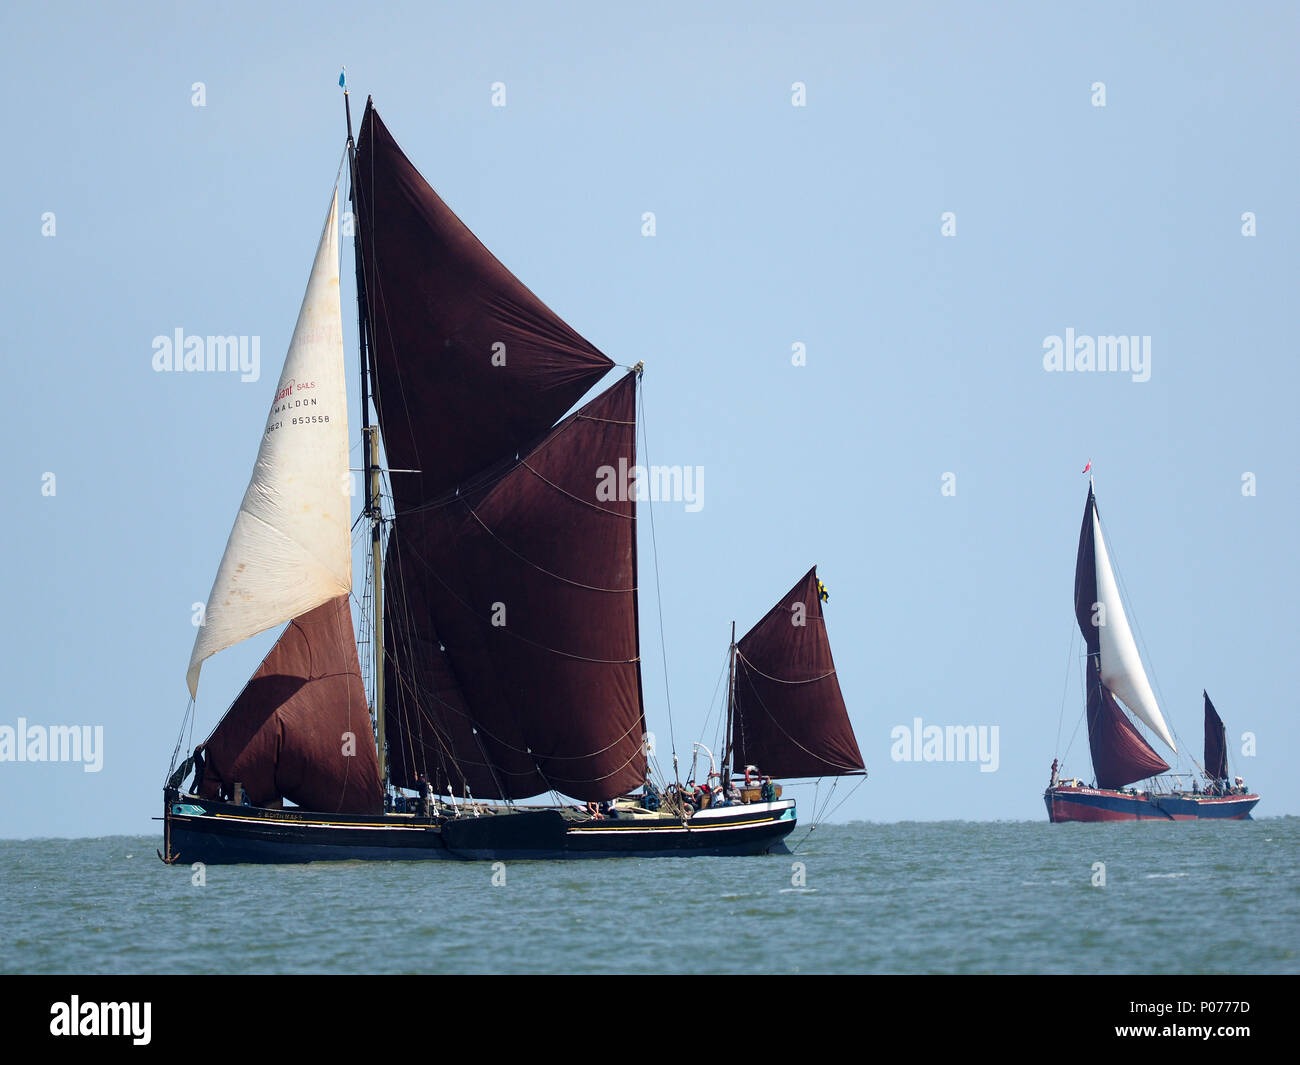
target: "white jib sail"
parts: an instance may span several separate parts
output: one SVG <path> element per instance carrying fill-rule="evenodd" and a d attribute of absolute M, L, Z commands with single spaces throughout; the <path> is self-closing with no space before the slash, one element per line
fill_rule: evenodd
<path fill-rule="evenodd" d="M 195 696 L 202 662 L 209 656 L 273 626 L 293 618 L 351 589 L 350 480 L 338 260 L 336 187 L 248 488 L 233 526 L 195 642 L 187 674 L 190 695 Z"/>
<path fill-rule="evenodd" d="M 1093 515 L 1096 578 L 1098 602 L 1104 606 L 1104 624 L 1099 625 L 1101 676 L 1106 687 L 1143 721 L 1173 750 L 1177 750 L 1157 703 L 1143 667 L 1121 600 L 1095 509 Z"/>

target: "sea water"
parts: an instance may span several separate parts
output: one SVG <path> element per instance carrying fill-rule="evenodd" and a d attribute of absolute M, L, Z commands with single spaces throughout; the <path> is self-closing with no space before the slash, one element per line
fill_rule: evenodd
<path fill-rule="evenodd" d="M 1300 965 L 1300 817 L 1244 822 L 1078 824 L 949 822 L 800 826 L 791 838 L 794 854 L 741 858 L 622 859 L 540 862 L 356 862 L 269 866 L 165 866 L 156 858 L 161 836 L 0 841 L 0 973 L 774 973 L 1297 973 Z"/>

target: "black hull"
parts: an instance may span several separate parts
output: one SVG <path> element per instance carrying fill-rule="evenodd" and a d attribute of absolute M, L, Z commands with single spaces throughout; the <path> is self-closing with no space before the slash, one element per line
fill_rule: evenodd
<path fill-rule="evenodd" d="M 590 820 L 573 817 L 555 809 L 525 810 L 482 817 L 422 818 L 405 815 L 346 816 L 243 807 L 185 797 L 165 802 L 163 860 L 177 864 L 282 863 L 365 860 L 537 860 L 624 857 L 735 856 L 786 852 L 783 841 L 796 825 L 792 800 L 700 812 L 686 825 L 674 821 Z"/>
<path fill-rule="evenodd" d="M 697 817 L 684 827 L 679 821 L 652 827 L 645 822 L 612 820 L 572 822 L 553 810 L 521 813 L 500 817 L 447 821 L 443 830 L 444 843 L 451 856 L 472 860 L 580 859 L 585 858 L 640 857 L 735 856 L 763 854 L 784 847 L 783 840 L 795 828 L 795 817 L 784 818 L 767 809 L 750 811 L 741 805 L 723 824 L 712 824 Z"/>
<path fill-rule="evenodd" d="M 431 819 L 397 815 L 357 816 L 332 816 L 295 811 L 271 811 L 187 798 L 166 804 L 164 859 L 184 863 L 226 864 L 243 862 L 276 864 L 320 861 L 377 860 L 427 860 L 453 857 L 445 849 L 439 824 Z"/>

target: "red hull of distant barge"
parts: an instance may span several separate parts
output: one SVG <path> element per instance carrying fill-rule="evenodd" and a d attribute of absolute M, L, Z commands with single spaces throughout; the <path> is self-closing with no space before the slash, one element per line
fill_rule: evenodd
<path fill-rule="evenodd" d="M 1108 789 L 1058 786 L 1047 789 L 1044 795 L 1050 821 L 1054 823 L 1069 821 L 1089 822 L 1128 821 L 1241 820 L 1250 818 L 1250 812 L 1260 799 L 1254 794 L 1219 796 L 1141 793 L 1133 794 Z"/>

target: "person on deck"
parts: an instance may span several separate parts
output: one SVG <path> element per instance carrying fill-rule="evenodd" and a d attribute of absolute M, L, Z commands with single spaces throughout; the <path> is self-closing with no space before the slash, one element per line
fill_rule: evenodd
<path fill-rule="evenodd" d="M 204 744 L 200 744 L 195 748 L 192 756 L 195 770 L 192 788 L 192 793 L 196 795 L 200 794 L 204 776 L 205 768 Z"/>
<path fill-rule="evenodd" d="M 421 816 L 428 817 L 432 815 L 433 793 L 431 782 L 422 773 L 417 772 L 415 780 L 418 794 L 420 799 Z"/>
<path fill-rule="evenodd" d="M 1049 786 L 1054 788 L 1057 784 L 1057 778 L 1059 766 L 1059 759 L 1054 758 L 1051 768 L 1051 774 Z"/>

